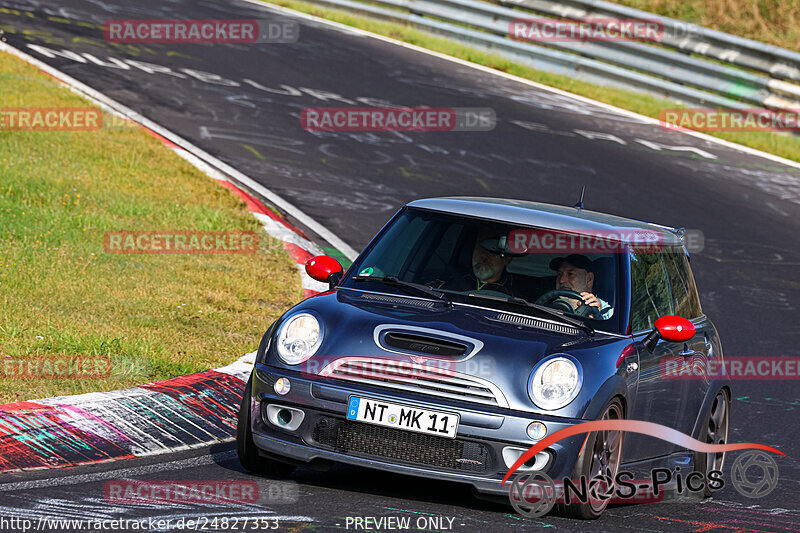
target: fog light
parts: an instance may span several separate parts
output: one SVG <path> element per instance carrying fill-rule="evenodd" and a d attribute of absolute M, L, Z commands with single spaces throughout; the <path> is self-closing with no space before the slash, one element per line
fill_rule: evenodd
<path fill-rule="evenodd" d="M 551 460 L 551 453 L 547 451 L 541 451 L 518 468 L 520 472 L 537 470 L 542 471 L 549 467 Z M 509 447 L 505 447 L 502 451 L 502 457 L 507 467 L 511 468 L 516 462 L 527 450 L 523 448 Z"/>
<path fill-rule="evenodd" d="M 305 417 L 305 413 L 301 409 L 273 404 L 267 404 L 265 410 L 262 406 L 262 416 L 267 423 L 286 431 L 296 431 L 301 425 Z"/>
<path fill-rule="evenodd" d="M 280 424 L 285 426 L 290 424 L 292 419 L 292 412 L 287 409 L 281 409 L 277 414 L 277 420 Z"/>
<path fill-rule="evenodd" d="M 285 395 L 291 390 L 291 385 L 289 379 L 284 377 L 280 377 L 275 383 L 274 386 L 274 390 L 276 394 L 281 395 Z"/>
<path fill-rule="evenodd" d="M 529 424 L 527 428 L 527 434 L 531 440 L 540 440 L 546 436 L 547 432 L 547 427 L 541 422 L 537 421 Z"/>

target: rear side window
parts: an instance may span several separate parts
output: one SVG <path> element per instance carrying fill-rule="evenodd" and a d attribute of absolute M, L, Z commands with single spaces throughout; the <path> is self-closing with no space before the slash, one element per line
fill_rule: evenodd
<path fill-rule="evenodd" d="M 631 331 L 635 332 L 643 330 L 652 329 L 656 319 L 662 316 L 672 314 L 673 303 L 662 252 L 641 252 L 631 254 Z"/>
<path fill-rule="evenodd" d="M 667 271 L 672 290 L 674 310 L 675 314 L 684 318 L 691 319 L 699 317 L 702 313 L 695 283 L 689 264 L 688 259 L 682 251 L 669 250 L 665 250 L 664 254 L 666 262 Z"/>

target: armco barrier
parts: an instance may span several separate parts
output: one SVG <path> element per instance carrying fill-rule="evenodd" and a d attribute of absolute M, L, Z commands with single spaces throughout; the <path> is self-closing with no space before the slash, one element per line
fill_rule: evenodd
<path fill-rule="evenodd" d="M 356 12 L 380 19 L 405 22 L 424 30 L 492 52 L 543 70 L 601 84 L 636 89 L 695 105 L 732 108 L 760 106 L 775 109 L 800 109 L 800 86 L 783 80 L 800 80 L 800 54 L 787 50 L 605 2 L 589 0 L 570 0 L 563 2 L 548 0 L 498 0 L 502 5 L 476 0 L 372 0 L 368 3 L 355 0 L 309 0 L 315 3 Z M 509 23 L 516 19 L 550 17 L 578 20 L 605 18 L 634 18 L 659 22 L 665 33 L 658 43 L 628 42 L 528 42 L 513 40 L 509 35 Z"/>
<path fill-rule="evenodd" d="M 659 21 L 667 31 L 667 35 L 662 44 L 709 58 L 769 74 L 774 78 L 800 81 L 800 53 L 736 36 L 628 7 L 600 0 L 497 0 L 500 4 L 516 6 L 560 18 L 586 18 L 590 17 L 633 18 L 643 18 Z"/>

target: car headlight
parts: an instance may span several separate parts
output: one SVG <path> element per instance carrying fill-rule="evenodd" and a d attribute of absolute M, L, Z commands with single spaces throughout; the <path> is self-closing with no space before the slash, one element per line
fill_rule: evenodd
<path fill-rule="evenodd" d="M 279 329 L 276 340 L 277 355 L 287 364 L 294 365 L 301 363 L 314 355 L 322 342 L 322 329 L 318 320 L 312 315 L 308 313 L 298 313 L 285 321 Z"/>
<path fill-rule="evenodd" d="M 577 396 L 582 384 L 582 373 L 577 363 L 566 357 L 561 356 L 545 360 L 535 368 L 530 381 L 530 396 L 534 403 L 542 409 L 553 410 L 561 408 L 567 405 Z"/>

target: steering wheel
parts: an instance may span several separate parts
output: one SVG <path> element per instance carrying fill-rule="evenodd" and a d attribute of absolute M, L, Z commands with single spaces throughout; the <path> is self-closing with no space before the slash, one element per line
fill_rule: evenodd
<path fill-rule="evenodd" d="M 600 309 L 585 304 L 580 294 L 576 291 L 563 289 L 558 289 L 546 292 L 536 300 L 535 304 L 543 305 L 580 316 L 589 317 L 595 319 L 601 319 Z M 582 302 L 576 309 L 573 309 L 571 304 L 561 298 L 566 298 L 575 299 Z"/>

